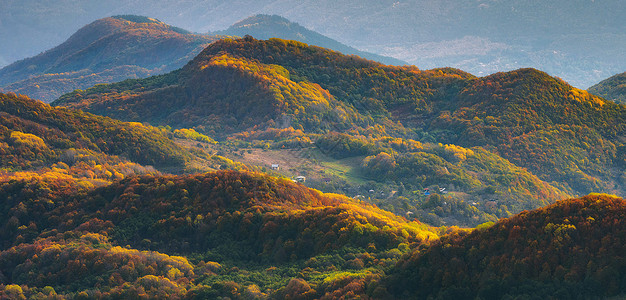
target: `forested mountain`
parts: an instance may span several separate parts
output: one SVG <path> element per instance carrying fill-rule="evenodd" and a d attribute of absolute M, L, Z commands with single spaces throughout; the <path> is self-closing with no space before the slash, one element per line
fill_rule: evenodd
<path fill-rule="evenodd" d="M 525 69 L 479 78 L 455 69 L 439 69 L 423 71 L 413 67 L 392 67 L 296 42 L 273 39 L 265 41 L 246 38 L 234 40 L 222 40 L 209 46 L 184 68 L 168 74 L 143 80 L 132 80 L 68 94 L 55 103 L 125 120 L 177 127 L 193 127 L 210 135 L 224 137 L 237 132 L 291 127 L 314 134 L 351 129 L 351 134 L 373 139 L 385 136 L 391 136 L 470 147 L 482 147 L 498 155 L 573 194 L 583 194 L 596 191 L 624 192 L 625 176 L 622 168 L 626 160 L 626 148 L 624 144 L 626 107 L 599 98 L 537 70 Z"/>
<path fill-rule="evenodd" d="M 106 1 L 61 0 L 52 2 L 7 0 L 0 5 L 0 66 L 23 45 L 31 50 L 68 33 L 57 27 L 112 15 L 84 26 L 59 46 L 0 69 L 0 89 L 54 101 L 52 106 L 16 93 L 0 93 L 0 299 L 569 299 L 622 298 L 626 293 L 626 200 L 600 192 L 626 196 L 626 106 L 623 101 L 624 74 L 615 75 L 584 92 L 554 74 L 581 86 L 624 69 L 624 7 L 618 0 L 553 2 L 416 0 L 380 2 L 266 0 Z M 394 59 L 357 50 L 343 43 L 399 57 L 420 65 L 442 67 L 426 70 Z M 205 34 L 196 34 L 154 19 L 127 13 L 147 14 Z M 537 65 L 549 73 L 518 66 Z M 443 65 L 472 66 L 464 71 Z"/>
<path fill-rule="evenodd" d="M 626 294 L 626 201 L 620 197 L 596 193 L 626 194 L 626 106 L 622 104 L 624 74 L 618 74 L 585 91 L 536 69 L 516 67 L 539 63 L 549 73 L 576 80 L 577 86 L 622 66 L 624 33 L 623 6 L 617 1 L 523 3 L 508 0 L 474 2 L 415 0 L 390 2 L 302 1 L 146 1 L 142 0 L 95 2 L 62 0 L 52 3 L 7 0 L 0 10 L 0 66 L 7 52 L 14 56 L 18 37 L 28 46 L 39 44 L 23 38 L 44 23 L 50 31 L 94 13 L 123 14 L 98 20 L 80 29 L 58 47 L 0 69 L 0 88 L 51 100 L 68 91 L 51 105 L 14 93 L 0 93 L 0 299 L 578 299 L 622 297 Z M 257 15 L 278 13 L 345 42 L 428 65 L 473 66 L 472 73 L 517 69 L 481 77 L 450 67 L 426 70 L 384 57 L 362 52 L 276 15 Z M 205 34 L 195 34 L 155 19 L 126 13 L 148 14 Z M 252 14 L 224 31 L 215 31 Z"/>
<path fill-rule="evenodd" d="M 182 67 L 207 45 L 217 38 L 213 36 L 193 34 L 185 30 L 168 25 L 155 19 L 137 16 L 126 15 L 101 19 L 83 27 L 75 33 L 65 42 L 36 56 L 19 61 L 0 69 L 0 86 L 5 90 L 24 94 L 49 102 L 61 95 L 76 89 L 84 89 L 100 83 L 107 83 L 119 81 L 129 78 L 140 78 L 167 72 Z"/>
<path fill-rule="evenodd" d="M 588 91 L 593 94 L 615 102 L 623 104 L 626 104 L 626 72 L 617 74 L 594 85 L 589 88 Z"/>
<path fill-rule="evenodd" d="M 376 292 L 385 294 L 383 290 L 374 291 L 375 284 L 404 252 L 437 239 L 436 229 L 416 222 L 410 222 L 374 207 L 339 195 L 322 194 L 287 180 L 246 172 L 222 171 L 200 175 L 132 177 L 95 190 L 71 193 L 60 191 L 41 193 L 45 186 L 19 181 L 4 182 L 0 186 L 0 194 L 5 200 L 0 207 L 2 225 L 0 252 L 0 291 L 3 297 L 37 296 L 138 298 L 145 297 L 201 299 L 223 297 L 239 299 L 272 297 L 279 298 L 338 298 Z"/>
<path fill-rule="evenodd" d="M 582 198 L 561 201 L 545 208 L 526 212 L 500 221 L 490 228 L 477 229 L 471 232 L 460 232 L 444 237 L 424 251 L 416 251 L 401 260 L 388 281 L 389 289 L 395 298 L 410 299 L 474 299 L 478 298 L 489 299 L 520 298 L 579 299 L 616 297 L 621 298 L 626 292 L 626 261 L 624 255 L 626 251 L 623 241 L 626 237 L 626 224 L 623 217 L 626 212 L 626 200 L 606 195 L 590 195 Z"/>
<path fill-rule="evenodd" d="M 310 30 L 294 22 L 292 22 L 283 17 L 276 15 L 256 15 L 235 23 L 225 30 L 214 32 L 219 35 L 241 36 L 250 35 L 258 39 L 263 39 L 278 38 L 288 40 L 296 40 L 311 45 L 319 46 L 330 49 L 349 55 L 351 54 L 390 65 L 405 65 L 409 63 L 391 57 L 387 57 L 367 52 L 361 51 L 313 31 Z"/>

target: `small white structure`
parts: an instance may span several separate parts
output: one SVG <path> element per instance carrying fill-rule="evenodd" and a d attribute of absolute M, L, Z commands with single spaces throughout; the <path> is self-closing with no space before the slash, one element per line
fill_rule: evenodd
<path fill-rule="evenodd" d="M 279 164 L 271 164 L 271 169 L 274 170 L 279 170 Z"/>
<path fill-rule="evenodd" d="M 304 176 L 299 176 L 295 177 L 296 182 L 300 182 L 302 183 L 306 181 L 306 177 Z"/>

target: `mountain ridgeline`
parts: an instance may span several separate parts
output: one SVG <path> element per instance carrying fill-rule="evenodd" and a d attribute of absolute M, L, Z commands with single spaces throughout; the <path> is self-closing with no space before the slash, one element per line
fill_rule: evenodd
<path fill-rule="evenodd" d="M 565 79 L 577 87 L 586 88 L 612 75 L 626 70 L 626 53 L 623 49 L 626 42 L 626 23 L 624 19 L 624 4 L 622 0 L 581 1 L 556 0 L 547 2 L 506 0 L 497 1 L 485 0 L 470 1 L 436 0 L 381 1 L 373 0 L 339 2 L 331 0 L 241 0 L 228 2 L 161 0 L 157 6 L 152 0 L 110 0 L 105 3 L 80 0 L 41 3 L 34 1 L 26 3 L 21 0 L 4 0 L 0 18 L 3 22 L 0 32 L 4 47 L 0 48 L 0 65 L 35 54 L 61 42 L 75 30 L 95 19 L 104 17 L 109 12 L 132 12 L 157 18 L 195 32 L 204 32 L 221 30 L 240 20 L 260 12 L 280 15 L 356 48 L 401 59 L 422 68 L 445 66 L 460 68 L 474 74 L 484 74 L 530 66 L 544 70 L 551 74 Z"/>
<path fill-rule="evenodd" d="M 214 32 L 219 35 L 237 36 L 242 37 L 250 35 L 257 39 L 263 39 L 278 38 L 288 40 L 296 40 L 310 45 L 314 45 L 334 50 L 349 55 L 356 55 L 366 59 L 373 60 L 390 65 L 407 65 L 408 63 L 391 57 L 387 57 L 359 50 L 339 42 L 328 37 L 306 28 L 297 23 L 292 22 L 285 18 L 277 15 L 265 15 L 261 14 L 250 17 L 240 21 L 234 24 L 225 30 Z"/>
<path fill-rule="evenodd" d="M 98 84 L 116 82 L 131 78 L 142 78 L 168 72 L 181 67 L 188 62 L 210 43 L 226 36 L 244 36 L 250 34 L 262 38 L 277 37 L 287 39 L 293 39 L 382 62 L 387 64 L 402 65 L 407 63 L 395 59 L 360 51 L 310 30 L 279 16 L 257 15 L 238 22 L 225 30 L 207 34 L 196 34 L 167 24 L 153 18 L 131 15 L 120 15 L 97 20 L 81 28 L 63 43 L 38 55 L 18 61 L 0 69 L 0 89 L 9 92 L 14 92 L 27 95 L 45 102 L 50 102 L 65 93 L 78 89 L 85 89 Z"/>
<path fill-rule="evenodd" d="M 390 136 L 469 147 L 482 147 L 537 175 L 541 179 L 554 184 L 571 194 L 584 194 L 596 191 L 623 193 L 626 185 L 626 175 L 620 166 L 626 165 L 626 148 L 624 144 L 626 108 L 575 88 L 560 80 L 533 69 L 523 69 L 479 78 L 455 69 L 420 70 L 414 67 L 397 67 L 385 65 L 298 42 L 273 39 L 264 41 L 248 37 L 243 39 L 226 39 L 213 43 L 183 68 L 161 76 L 100 86 L 64 95 L 54 104 L 76 108 L 125 120 L 177 127 L 193 127 L 202 132 L 222 138 L 244 131 L 291 127 L 310 133 L 347 130 L 367 138 Z"/>
<path fill-rule="evenodd" d="M 63 94 L 76 89 L 84 89 L 100 83 L 108 83 L 131 78 L 140 78 L 167 72 L 179 68 L 188 62 L 207 45 L 218 38 L 212 36 L 193 34 L 185 30 L 171 26 L 152 18 L 128 15 L 100 19 L 83 27 L 75 33 L 65 42 L 36 56 L 18 61 L 0 69 L 0 87 L 6 90 L 26 94 L 34 98 L 49 102 Z"/>

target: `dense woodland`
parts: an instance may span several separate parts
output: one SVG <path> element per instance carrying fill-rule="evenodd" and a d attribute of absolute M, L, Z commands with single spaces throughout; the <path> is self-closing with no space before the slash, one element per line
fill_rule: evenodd
<path fill-rule="evenodd" d="M 582 91 L 537 70 L 525 69 L 478 78 L 451 68 L 423 71 L 413 67 L 392 67 L 297 42 L 274 39 L 263 41 L 249 37 L 216 41 L 184 67 L 167 74 L 74 91 L 50 105 L 17 94 L 0 95 L 0 297 L 16 299 L 84 298 L 259 299 L 512 298 L 587 298 L 626 295 L 622 216 L 626 207 L 622 198 L 598 194 L 563 200 L 577 194 L 599 191 L 622 193 L 626 184 L 625 107 Z M 307 166 L 272 170 L 244 159 L 272 153 L 282 156 L 294 155 Z M 291 174 L 305 173 L 311 180 L 297 182 Z"/>
<path fill-rule="evenodd" d="M 623 199 L 605 195 L 590 195 L 582 198 L 565 200 L 541 209 L 525 212 L 511 218 L 502 220 L 490 227 L 467 232 L 458 232 L 444 237 L 424 251 L 415 251 L 409 256 L 403 258 L 388 281 L 391 290 L 397 298 L 475 299 L 530 299 L 547 297 L 553 299 L 577 299 L 602 298 L 619 295 L 623 296 L 626 291 L 625 227 L 623 215 L 626 211 L 626 203 Z"/>
<path fill-rule="evenodd" d="M 147 176 L 130 178 L 95 190 L 62 191 L 42 193 L 46 189 L 59 190 L 37 179 L 3 182 L 0 193 L 5 200 L 2 207 L 3 225 L 0 264 L 5 296 L 18 290 L 29 295 L 57 293 L 68 297 L 135 297 L 139 296 L 200 298 L 222 296 L 244 298 L 253 291 L 257 296 L 270 295 L 276 297 L 291 293 L 298 297 L 313 298 L 366 294 L 366 288 L 375 289 L 377 280 L 408 250 L 435 240 L 441 230 L 414 221 L 409 222 L 393 214 L 340 195 L 323 194 L 287 180 L 257 174 L 223 171 L 189 176 Z M 380 287 L 376 293 L 385 293 Z"/>
<path fill-rule="evenodd" d="M 264 41 L 247 37 L 242 39 L 224 39 L 210 45 L 182 69 L 160 76 L 100 86 L 67 94 L 54 103 L 126 120 L 183 128 L 190 128 L 219 140 L 244 140 L 237 147 L 255 145 L 282 148 L 303 148 L 309 140 L 326 154 L 336 159 L 363 156 L 361 177 L 379 182 L 392 192 L 402 186 L 414 193 L 437 185 L 460 192 L 452 200 L 464 202 L 463 223 L 474 226 L 483 221 L 538 207 L 565 196 L 601 192 L 623 194 L 626 183 L 626 174 L 621 167 L 626 164 L 626 147 L 624 143 L 626 108 L 570 86 L 561 80 L 534 69 L 525 69 L 478 78 L 459 70 L 448 68 L 422 71 L 414 67 L 389 66 L 298 42 L 275 39 Z M 266 136 L 255 138 L 256 133 L 288 128 L 303 133 L 291 138 Z M 401 141 L 449 145 L 447 151 L 428 144 L 422 149 L 389 146 Z M 409 200 L 407 210 L 422 210 L 419 197 L 403 195 Z M 469 155 L 480 160 L 458 160 L 468 149 L 479 155 Z M 484 203 L 496 200 L 496 209 L 487 213 Z M 478 202 L 480 214 L 472 213 L 469 204 Z M 531 205 L 514 203 L 534 197 Z M 428 170 L 417 165 L 430 165 L 429 176 L 419 173 Z M 460 149 L 458 154 L 445 154 L 451 149 Z M 431 209 L 423 213 L 436 213 Z"/>
<path fill-rule="evenodd" d="M 6 182 L 0 186 L 0 194 L 5 201 L 0 212 L 4 221 L 0 256 L 1 288 L 4 296 L 42 298 L 55 295 L 61 298 L 101 297 L 108 298 L 148 297 L 201 299 L 205 297 L 327 299 L 342 297 L 402 298 L 449 297 L 474 298 L 548 296 L 556 298 L 572 298 L 596 295 L 612 296 L 624 293 L 623 238 L 624 226 L 620 221 L 625 208 L 623 199 L 599 195 L 563 201 L 546 208 L 528 212 L 468 232 L 452 228 L 436 228 L 402 218 L 367 204 L 339 195 L 323 194 L 287 180 L 247 172 L 221 171 L 199 175 L 131 177 L 97 189 L 73 189 L 56 178 L 53 185 L 37 177 Z"/>
<path fill-rule="evenodd" d="M 0 167 L 4 170 L 27 170 L 51 165 L 60 161 L 71 164 L 82 155 L 91 155 L 98 159 L 98 154 L 121 156 L 140 164 L 184 169 L 184 165 L 189 154 L 182 148 L 174 143 L 156 128 L 136 123 L 126 123 L 76 110 L 52 107 L 39 101 L 13 94 L 0 94 L 0 136 L 1 140 L 0 145 L 2 153 Z"/>

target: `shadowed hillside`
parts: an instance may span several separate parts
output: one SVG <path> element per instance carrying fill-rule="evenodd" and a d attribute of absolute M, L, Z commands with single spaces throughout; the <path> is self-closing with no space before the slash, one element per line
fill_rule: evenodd
<path fill-rule="evenodd" d="M 159 167 L 167 167 L 184 168 L 184 164 L 189 155 L 184 149 L 175 144 L 156 128 L 142 125 L 138 123 L 127 123 L 66 108 L 57 108 L 29 98 L 12 94 L 0 94 L 0 126 L 1 150 L 0 167 L 4 170 L 30 170 L 49 166 L 60 161 L 72 164 L 81 156 L 97 158 L 101 154 L 105 156 L 118 156 L 137 163 Z"/>
<path fill-rule="evenodd" d="M 511 218 L 502 220 L 490 228 L 478 229 L 470 233 L 462 232 L 445 237 L 425 251 L 417 251 L 401 260 L 388 282 L 391 291 L 397 298 L 410 298 L 473 299 L 477 298 L 498 299 L 507 297 L 573 299 L 618 296 L 626 293 L 626 265 L 624 243 L 626 225 L 623 220 L 626 212 L 626 203 L 624 199 L 603 195 L 591 195 L 582 198 L 565 200 L 541 209 L 525 212 Z"/>
<path fill-rule="evenodd" d="M 593 94 L 615 102 L 623 104 L 626 104 L 626 72 L 624 73 L 617 74 L 597 84 L 590 87 L 588 91 Z"/>

